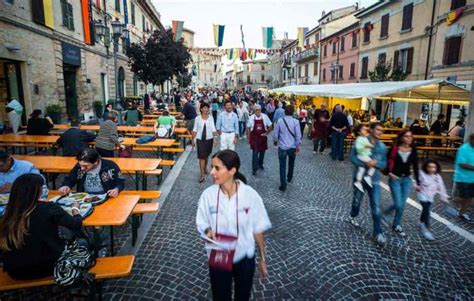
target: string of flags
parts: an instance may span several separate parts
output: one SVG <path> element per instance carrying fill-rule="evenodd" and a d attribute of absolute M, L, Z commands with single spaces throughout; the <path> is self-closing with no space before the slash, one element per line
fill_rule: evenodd
<path fill-rule="evenodd" d="M 174 34 L 175 40 L 175 41 L 179 41 L 181 39 L 183 31 L 184 23 L 184 21 L 177 21 L 173 20 L 172 23 L 172 33 Z"/>
<path fill-rule="evenodd" d="M 210 56 L 221 57 L 226 56 L 230 60 L 238 58 L 244 61 L 248 59 L 252 60 L 256 58 L 257 54 L 270 54 L 281 53 L 281 49 L 262 49 L 250 48 L 246 49 L 242 48 L 229 48 L 225 49 L 221 48 L 199 48 L 195 47 L 190 49 L 190 51 L 198 54 L 202 54 Z"/>

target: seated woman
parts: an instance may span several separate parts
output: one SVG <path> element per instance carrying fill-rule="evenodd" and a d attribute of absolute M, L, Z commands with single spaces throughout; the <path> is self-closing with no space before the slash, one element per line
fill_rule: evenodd
<path fill-rule="evenodd" d="M 54 124 L 51 118 L 47 117 L 43 118 L 41 117 L 42 111 L 38 109 L 35 109 L 30 115 L 31 118 L 28 120 L 27 129 L 27 135 L 48 135 L 50 130 L 53 128 Z"/>
<path fill-rule="evenodd" d="M 25 174 L 14 180 L 8 204 L 4 215 L 0 222 L 0 249 L 4 254 L 4 270 L 14 279 L 34 279 L 52 275 L 55 264 L 63 252 L 65 241 L 60 238 L 58 232 L 58 227 L 63 226 L 74 232 L 80 231 L 82 224 L 82 218 L 77 204 L 73 205 L 72 216 L 67 213 L 57 204 L 40 200 L 44 182 L 43 177 L 37 174 Z"/>
<path fill-rule="evenodd" d="M 154 130 L 158 137 L 164 138 L 165 137 L 171 137 L 174 133 L 176 124 L 176 120 L 174 116 L 170 116 L 168 111 L 163 111 L 163 115 L 159 117 L 156 121 L 154 126 Z"/>

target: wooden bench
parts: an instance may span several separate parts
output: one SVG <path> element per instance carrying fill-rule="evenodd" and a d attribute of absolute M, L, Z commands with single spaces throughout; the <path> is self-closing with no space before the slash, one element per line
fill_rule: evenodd
<path fill-rule="evenodd" d="M 426 156 L 426 158 L 428 158 L 431 151 L 444 151 L 447 156 L 447 152 L 451 152 L 453 151 L 455 152 L 459 149 L 455 147 L 437 146 L 418 146 L 417 149 L 418 150 L 423 152 Z"/>
<path fill-rule="evenodd" d="M 134 263 L 135 257 L 131 254 L 126 256 L 107 257 L 101 258 L 97 258 L 96 263 L 90 270 L 91 273 L 95 274 L 96 283 L 99 295 L 101 295 L 101 284 L 97 285 L 97 280 L 101 280 L 125 277 L 130 275 Z M 0 291 L 4 291 L 20 289 L 24 289 L 43 286 L 51 285 L 55 284 L 53 277 L 48 277 L 32 280 L 18 280 L 12 279 L 6 272 L 2 271 L 0 273 Z"/>
<path fill-rule="evenodd" d="M 177 137 L 182 139 L 183 145 L 183 147 L 186 147 L 186 138 L 188 139 L 192 139 L 192 135 L 190 134 L 181 134 L 177 135 Z"/>
<path fill-rule="evenodd" d="M 140 225 L 143 213 L 144 214 L 149 214 L 158 213 L 159 211 L 160 204 L 158 203 L 140 203 L 135 206 L 135 207 L 132 213 L 132 246 L 135 246 L 138 234 L 138 229 Z"/>
<path fill-rule="evenodd" d="M 183 148 L 163 148 L 162 151 L 164 153 L 170 154 L 172 157 L 173 159 L 175 155 L 176 154 L 182 153 L 186 150 Z"/>

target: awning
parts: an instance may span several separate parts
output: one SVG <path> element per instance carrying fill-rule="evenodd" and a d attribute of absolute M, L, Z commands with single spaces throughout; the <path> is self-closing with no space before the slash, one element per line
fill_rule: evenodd
<path fill-rule="evenodd" d="M 299 85 L 287 86 L 271 90 L 272 93 L 301 95 L 356 99 L 367 97 L 386 100 L 413 102 L 424 102 L 463 105 L 468 105 L 470 100 L 470 91 L 441 79 L 432 79 L 430 80 L 413 81 L 385 82 L 356 83 L 338 84 L 312 85 Z"/>

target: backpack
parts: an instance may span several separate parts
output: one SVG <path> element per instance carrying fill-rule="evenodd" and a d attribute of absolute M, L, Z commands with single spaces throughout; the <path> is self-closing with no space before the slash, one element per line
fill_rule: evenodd
<path fill-rule="evenodd" d="M 155 141 L 156 139 L 156 135 L 152 135 L 154 136 L 144 136 L 137 139 L 136 138 L 136 143 L 139 144 L 144 144 Z"/>
<path fill-rule="evenodd" d="M 54 277 L 55 283 L 61 286 L 68 286 L 81 284 L 90 286 L 93 282 L 95 278 L 95 275 L 88 272 L 91 267 L 95 265 L 95 258 L 86 246 L 79 246 L 76 240 L 69 240 L 66 244 L 61 256 L 56 262 L 53 275 Z"/>

